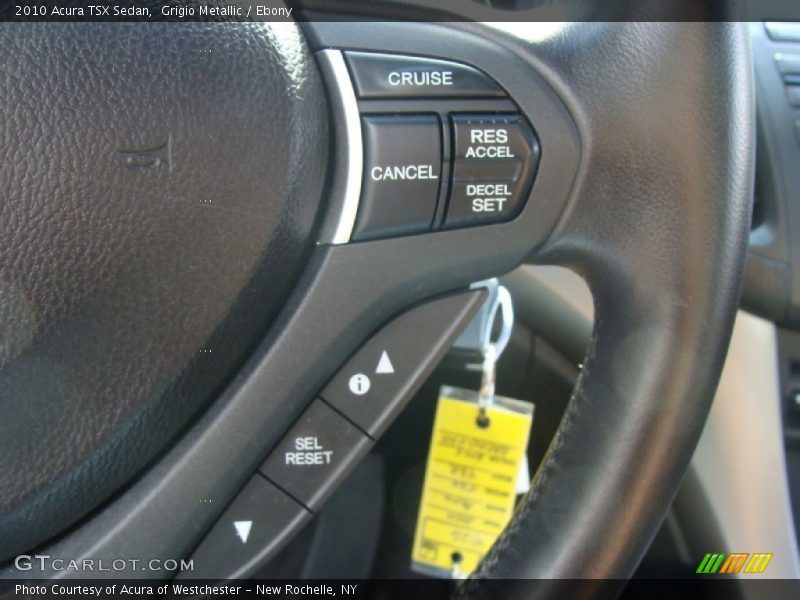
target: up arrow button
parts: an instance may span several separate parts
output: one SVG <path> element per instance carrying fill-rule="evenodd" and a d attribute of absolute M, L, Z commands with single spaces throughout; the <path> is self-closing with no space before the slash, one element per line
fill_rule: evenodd
<path fill-rule="evenodd" d="M 377 367 L 375 371 L 376 374 L 393 374 L 395 371 L 392 363 L 388 355 L 388 353 L 384 350 L 378 363 Z"/>
<path fill-rule="evenodd" d="M 424 382 L 481 305 L 485 296 L 485 290 L 474 290 L 443 297 L 413 309 L 399 316 L 376 334 L 350 359 L 321 392 L 321 398 L 374 439 L 380 436 Z M 357 388 L 364 393 L 353 393 L 349 381 L 359 374 L 371 384 Z"/>

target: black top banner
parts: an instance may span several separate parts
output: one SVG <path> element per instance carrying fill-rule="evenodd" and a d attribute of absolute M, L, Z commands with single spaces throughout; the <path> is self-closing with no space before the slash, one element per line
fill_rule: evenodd
<path fill-rule="evenodd" d="M 0 20 L 8 22 L 56 22 L 60 21 L 133 22 L 307 21 L 314 20 L 353 21 L 357 20 L 538 22 L 577 21 L 800 21 L 800 2 L 796 0 L 698 0 L 689 8 L 678 8 L 668 0 L 285 0 L 94 0 L 0 0 Z"/>

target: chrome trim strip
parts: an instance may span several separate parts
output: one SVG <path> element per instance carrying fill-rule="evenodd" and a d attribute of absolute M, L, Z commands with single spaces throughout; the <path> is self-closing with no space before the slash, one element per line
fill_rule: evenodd
<path fill-rule="evenodd" d="M 341 51 L 329 49 L 319 53 L 327 60 L 336 85 L 336 89 L 343 110 L 347 144 L 347 171 L 344 188 L 344 199 L 341 213 L 331 243 L 336 244 L 345 244 L 349 242 L 354 228 L 359 205 L 363 170 L 363 149 L 359 110 L 353 86 Z"/>

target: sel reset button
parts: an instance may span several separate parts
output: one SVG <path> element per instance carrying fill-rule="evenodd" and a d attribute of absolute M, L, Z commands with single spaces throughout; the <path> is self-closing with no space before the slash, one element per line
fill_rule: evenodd
<path fill-rule="evenodd" d="M 372 444 L 371 440 L 320 399 L 314 401 L 260 467 L 260 473 L 312 511 L 317 509 L 339 481 L 354 467 L 358 459 L 368 452 Z"/>

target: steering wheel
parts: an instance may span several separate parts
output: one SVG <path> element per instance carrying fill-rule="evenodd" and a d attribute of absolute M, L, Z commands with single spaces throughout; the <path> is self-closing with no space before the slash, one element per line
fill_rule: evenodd
<path fill-rule="evenodd" d="M 512 521 L 459 595 L 479 594 L 483 578 L 554 579 L 537 591 L 549 595 L 571 578 L 625 578 L 632 573 L 673 499 L 698 439 L 721 371 L 737 306 L 750 220 L 754 153 L 754 106 L 748 36 L 743 24 L 721 21 L 686 0 L 672 4 L 695 22 L 474 23 L 342 22 L 337 19 L 296 23 L 7 24 L 0 29 L 6 60 L 0 79 L 5 110 L 2 126 L 0 252 L 0 559 L 8 561 L 3 577 L 21 576 L 12 558 L 36 548 L 61 557 L 189 557 L 274 448 L 375 332 L 412 307 L 439 306 L 424 321 L 437 336 L 436 348 L 420 350 L 396 403 L 375 427 L 341 421 L 363 440 L 348 458 L 363 456 L 474 311 L 470 283 L 509 271 L 524 262 L 567 266 L 586 278 L 594 296 L 596 321 L 591 347 L 559 431 Z M 530 126 L 536 163 L 516 213 L 493 221 L 449 225 L 447 190 L 434 187 L 433 210 L 424 227 L 384 227 L 381 214 L 368 214 L 369 157 L 379 137 L 368 115 L 408 113 L 408 126 L 421 105 L 450 137 L 456 113 L 509 113 Z M 413 98 L 359 95 L 367 84 L 352 81 L 356 53 L 435 59 L 481 78 L 491 93 Z M 287 524 L 246 567 L 265 561 L 297 529 Z M 437 181 L 457 189 L 447 170 L 459 157 L 445 155 Z M 309 499 L 304 515 L 317 509 L 328 488 Z M 147 577 L 125 566 L 116 576 Z M 416 138 L 397 131 L 396 147 Z M 66 575 L 48 566 L 35 576 Z M 345 466 L 325 486 L 332 487 L 350 467 Z"/>

